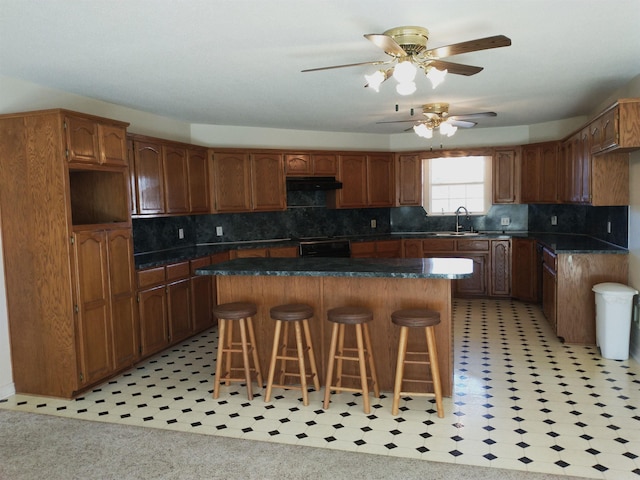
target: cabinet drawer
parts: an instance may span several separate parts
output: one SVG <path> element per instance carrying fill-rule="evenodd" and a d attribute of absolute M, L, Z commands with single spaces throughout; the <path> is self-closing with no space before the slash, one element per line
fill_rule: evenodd
<path fill-rule="evenodd" d="M 425 239 L 422 243 L 423 250 L 427 256 L 430 251 L 454 251 L 455 247 L 455 240 L 451 239 Z"/>
<path fill-rule="evenodd" d="M 376 247 L 375 242 L 353 242 L 351 245 L 351 255 L 355 257 L 356 256 L 368 256 L 372 257 L 375 255 Z"/>
<path fill-rule="evenodd" d="M 557 270 L 557 255 L 552 252 L 546 248 L 544 248 L 543 251 L 543 261 L 544 265 L 548 266 L 554 272 L 558 271 Z"/>
<path fill-rule="evenodd" d="M 457 240 L 456 242 L 458 251 L 489 251 L 489 240 L 484 240 L 466 239 L 464 240 Z"/>
<path fill-rule="evenodd" d="M 166 272 L 167 280 L 172 280 L 189 276 L 190 272 L 189 261 L 172 264 L 166 266 Z"/>
<path fill-rule="evenodd" d="M 205 256 L 207 257 L 203 257 L 191 260 L 190 263 L 191 271 L 191 275 L 195 275 L 195 271 L 200 268 L 207 266 L 211 264 L 211 257 L 209 256 Z"/>
<path fill-rule="evenodd" d="M 157 267 L 139 271 L 137 273 L 138 287 L 142 288 L 163 283 L 165 280 L 165 266 Z"/>

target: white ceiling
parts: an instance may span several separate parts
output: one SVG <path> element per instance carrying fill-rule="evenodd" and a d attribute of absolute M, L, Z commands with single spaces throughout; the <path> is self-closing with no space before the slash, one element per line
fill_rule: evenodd
<path fill-rule="evenodd" d="M 410 119 L 409 110 L 430 102 L 450 102 L 452 114 L 495 110 L 497 117 L 480 119 L 476 128 L 533 124 L 590 114 L 613 92 L 640 74 L 640 0 L 417 0 L 222 0 L 0 0 L 0 74 L 191 123 L 345 132 L 399 133 L 412 124 L 375 124 L 380 121 Z M 383 84 L 378 94 L 365 86 L 364 74 L 376 71 L 371 65 L 301 74 L 302 69 L 390 58 L 362 35 L 405 25 L 423 26 L 430 30 L 429 48 L 500 34 L 511 37 L 512 46 L 451 57 L 446 60 L 485 67 L 475 76 L 448 75 L 445 83 L 433 91 L 424 75 L 418 78 L 418 91 L 409 98 L 397 95 L 392 80 Z"/>

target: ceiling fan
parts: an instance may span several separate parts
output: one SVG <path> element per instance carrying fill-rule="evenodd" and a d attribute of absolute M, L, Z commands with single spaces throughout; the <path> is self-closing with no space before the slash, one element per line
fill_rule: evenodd
<path fill-rule="evenodd" d="M 422 113 L 424 118 L 419 120 L 413 119 L 407 120 L 376 122 L 380 124 L 389 123 L 403 123 L 412 122 L 416 124 L 404 131 L 408 131 L 413 129 L 416 134 L 424 138 L 432 138 L 433 134 L 433 130 L 438 129 L 441 134 L 451 137 L 457 130 L 457 128 L 471 128 L 477 124 L 477 122 L 467 120 L 472 118 L 491 117 L 497 116 L 496 112 L 482 112 L 453 115 L 449 114 L 449 103 L 430 103 L 422 106 Z"/>
<path fill-rule="evenodd" d="M 382 83 L 392 76 L 399 82 L 396 89 L 399 94 L 406 95 L 412 94 L 416 89 L 414 80 L 418 68 L 422 68 L 431 82 L 434 88 L 442 82 L 447 72 L 454 74 L 469 76 L 479 73 L 484 68 L 441 60 L 443 58 L 481 50 L 503 47 L 511 45 L 511 40 L 503 35 L 498 35 L 449 45 L 431 49 L 427 49 L 427 44 L 429 32 L 427 28 L 416 26 L 403 26 L 390 29 L 381 34 L 367 34 L 363 36 L 372 42 L 392 58 L 387 60 L 379 61 L 373 61 L 306 69 L 301 72 L 308 72 L 365 65 L 381 65 L 385 67 L 371 75 L 364 75 L 368 82 L 364 87 L 370 87 L 377 91 Z"/>

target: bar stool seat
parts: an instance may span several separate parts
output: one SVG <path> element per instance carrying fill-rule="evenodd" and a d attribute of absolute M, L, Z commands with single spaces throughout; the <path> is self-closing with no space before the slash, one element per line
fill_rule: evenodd
<path fill-rule="evenodd" d="M 428 309 L 405 309 L 394 311 L 391 315 L 392 322 L 401 327 L 393 395 L 392 415 L 398 415 L 400 395 L 435 397 L 438 417 L 443 418 L 444 414 L 441 385 L 437 355 L 434 327 L 440 323 L 440 312 Z M 409 328 L 423 328 L 426 336 L 427 351 L 407 351 Z M 404 379 L 404 368 L 406 364 L 429 365 L 430 379 Z M 411 383 L 432 384 L 433 392 L 402 391 L 403 382 Z"/>
<path fill-rule="evenodd" d="M 212 311 L 214 316 L 218 319 L 219 335 L 213 396 L 214 400 L 219 398 L 221 381 L 228 385 L 232 382 L 246 382 L 248 400 L 253 400 L 252 373 L 256 376 L 258 385 L 262 386 L 263 382 L 256 346 L 256 342 L 252 319 L 257 313 L 257 307 L 255 303 L 249 302 L 233 302 L 215 306 Z M 234 367 L 232 355 L 241 353 L 242 359 L 242 367 Z M 238 321 L 240 332 L 240 341 L 233 339 L 233 324 Z M 242 372 L 243 376 L 234 376 L 238 370 Z M 225 370 L 223 375 L 223 362 Z"/>
<path fill-rule="evenodd" d="M 328 356 L 328 362 L 323 409 L 329 408 L 331 391 L 340 392 L 345 391 L 359 393 L 363 395 L 363 407 L 365 414 L 370 414 L 369 383 L 370 378 L 375 397 L 379 398 L 380 394 L 369 331 L 368 322 L 373 321 L 373 312 L 366 308 L 354 306 L 344 306 L 331 309 L 327 313 L 329 321 L 333 323 L 331 341 Z M 356 347 L 344 347 L 345 325 L 351 325 L 355 326 Z M 343 361 L 350 361 L 357 362 L 359 369 L 359 375 L 343 374 Z M 344 386 L 341 381 L 345 378 L 354 378 L 360 380 L 360 388 Z M 333 382 L 334 364 L 336 368 L 335 383 Z M 369 370 L 367 375 L 367 365 Z"/>
<path fill-rule="evenodd" d="M 308 320 L 314 316 L 314 308 L 305 304 L 285 304 L 270 308 L 270 317 L 275 320 L 275 329 L 266 390 L 265 401 L 269 403 L 273 387 L 285 389 L 301 390 L 304 406 L 309 404 L 307 381 L 309 377 L 313 382 L 315 390 L 319 392 L 320 386 Z M 293 324 L 295 332 L 295 348 L 289 348 L 289 324 Z M 298 371 L 287 371 L 287 362 L 297 361 Z M 285 383 L 286 377 L 299 377 L 300 385 Z M 276 365 L 280 360 L 279 383 L 274 385 Z M 309 362 L 310 373 L 306 372 L 305 353 Z"/>

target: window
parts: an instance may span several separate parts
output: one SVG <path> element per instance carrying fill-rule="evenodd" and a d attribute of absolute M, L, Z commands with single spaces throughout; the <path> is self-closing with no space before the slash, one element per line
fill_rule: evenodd
<path fill-rule="evenodd" d="M 491 156 L 462 156 L 458 157 L 444 157 L 423 159 L 423 169 L 424 207 L 426 212 L 431 215 L 453 215 L 459 206 L 465 206 L 471 214 L 486 214 L 491 206 Z"/>

